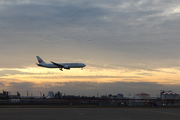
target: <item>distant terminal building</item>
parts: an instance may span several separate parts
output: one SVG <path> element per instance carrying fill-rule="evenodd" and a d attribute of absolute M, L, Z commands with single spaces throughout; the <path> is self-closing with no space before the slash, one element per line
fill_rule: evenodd
<path fill-rule="evenodd" d="M 162 93 L 162 98 L 163 100 L 166 99 L 179 100 L 179 94 L 175 92 L 169 91 Z"/>
<path fill-rule="evenodd" d="M 10 95 L 7 97 L 12 98 L 20 98 L 20 93 L 18 92 L 17 91 L 17 95 Z"/>
<path fill-rule="evenodd" d="M 59 92 L 55 93 L 54 97 L 57 98 L 62 98 L 62 93 L 61 93 L 58 91 Z"/>
<path fill-rule="evenodd" d="M 115 95 L 109 94 L 108 97 L 110 99 L 123 99 L 124 98 L 123 94 L 119 94 Z"/>
<path fill-rule="evenodd" d="M 0 98 L 20 98 L 20 94 L 21 93 L 17 92 L 17 95 L 9 95 L 9 92 L 3 90 L 3 93 L 0 93 Z"/>
<path fill-rule="evenodd" d="M 8 98 L 8 94 L 10 93 L 3 90 L 3 93 L 0 93 L 0 98 Z"/>
<path fill-rule="evenodd" d="M 54 98 L 54 92 L 53 91 L 49 91 L 48 98 Z"/>
<path fill-rule="evenodd" d="M 118 94 L 116 95 L 117 99 L 123 99 L 124 97 L 124 95 L 122 94 Z"/>
<path fill-rule="evenodd" d="M 150 99 L 150 95 L 146 93 L 139 93 L 135 95 L 135 99 Z"/>
<path fill-rule="evenodd" d="M 145 93 L 142 92 L 142 93 L 135 94 L 134 99 L 137 99 L 134 101 L 131 100 L 132 98 L 130 100 L 129 102 L 129 106 L 145 106 L 147 101 L 148 102 L 149 102 L 150 96 L 149 94 Z"/>

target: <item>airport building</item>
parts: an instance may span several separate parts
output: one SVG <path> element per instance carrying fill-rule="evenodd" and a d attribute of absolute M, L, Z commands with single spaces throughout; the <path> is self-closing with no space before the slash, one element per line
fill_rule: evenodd
<path fill-rule="evenodd" d="M 90 105 L 109 106 L 180 106 L 180 103 L 179 94 L 175 92 L 169 91 L 161 91 L 161 98 L 156 97 L 150 98 L 150 95 L 146 93 L 142 92 L 134 95 L 135 96 L 129 97 L 124 97 L 124 95 L 123 94 L 111 95 L 113 94 L 106 95 L 100 96 L 102 97 L 88 96 L 81 96 L 69 95 L 63 94 L 59 92 L 55 93 L 53 91 L 49 91 L 47 96 L 46 97 L 43 93 L 43 97 L 39 96 L 33 97 L 34 96 L 29 97 L 25 96 L 20 96 L 20 94 L 21 93 L 17 92 L 17 95 L 13 95 L 9 94 L 12 92 L 3 91 L 3 93 L 0 93 L 0 104 L 47 104 L 70 105 Z"/>
<path fill-rule="evenodd" d="M 110 99 L 124 99 L 124 95 L 123 94 L 119 94 L 115 95 L 109 94 L 108 97 Z"/>
<path fill-rule="evenodd" d="M 167 99 L 175 100 L 179 100 L 179 94 L 175 92 L 169 91 L 168 92 L 164 92 L 162 95 L 162 99 L 165 100 L 163 99 L 167 100 L 165 99 L 169 100 Z"/>
<path fill-rule="evenodd" d="M 146 93 L 139 93 L 135 95 L 135 99 L 150 99 L 150 95 Z"/>
<path fill-rule="evenodd" d="M 54 92 L 53 91 L 49 91 L 48 96 L 48 98 L 54 98 Z"/>

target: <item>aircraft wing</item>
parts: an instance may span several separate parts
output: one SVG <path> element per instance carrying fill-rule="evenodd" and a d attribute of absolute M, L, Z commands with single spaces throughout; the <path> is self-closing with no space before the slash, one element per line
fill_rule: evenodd
<path fill-rule="evenodd" d="M 52 63 L 60 68 L 64 68 L 64 66 L 57 63 L 51 61 L 51 63 Z"/>

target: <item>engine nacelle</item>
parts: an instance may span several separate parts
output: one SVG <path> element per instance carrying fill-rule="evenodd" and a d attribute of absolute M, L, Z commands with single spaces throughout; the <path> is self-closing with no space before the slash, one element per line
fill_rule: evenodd
<path fill-rule="evenodd" d="M 66 66 L 65 64 L 64 69 L 70 69 L 70 68 L 67 64 Z"/>

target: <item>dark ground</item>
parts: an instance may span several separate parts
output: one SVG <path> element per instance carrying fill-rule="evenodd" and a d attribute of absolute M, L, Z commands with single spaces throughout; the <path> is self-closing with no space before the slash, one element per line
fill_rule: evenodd
<path fill-rule="evenodd" d="M 110 107 L 98 108 L 93 107 L 75 108 L 58 108 L 46 107 L 42 108 L 38 107 L 34 108 L 26 108 L 15 106 L 19 108 L 14 108 L 6 108 L 2 108 L 2 106 L 1 105 L 0 112 L 0 120 L 180 120 L 180 109 L 178 108 L 164 108 L 154 108 L 138 107 L 114 108 Z"/>

